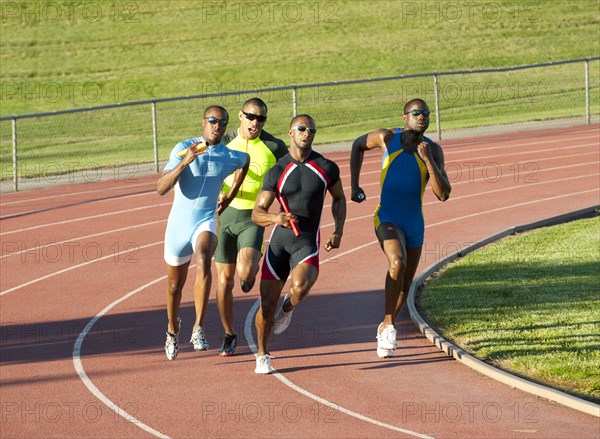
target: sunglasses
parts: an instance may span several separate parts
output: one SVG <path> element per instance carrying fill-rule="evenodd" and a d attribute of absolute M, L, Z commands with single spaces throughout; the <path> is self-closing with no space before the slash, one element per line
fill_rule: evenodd
<path fill-rule="evenodd" d="M 425 117 L 429 117 L 430 113 L 430 111 L 426 110 L 416 110 L 417 109 L 404 113 L 405 115 L 410 113 L 410 114 L 414 116 L 418 116 L 422 114 Z"/>
<path fill-rule="evenodd" d="M 300 125 L 298 126 L 291 127 L 291 129 L 294 129 L 298 131 L 303 132 L 307 131 L 312 134 L 314 134 L 318 131 L 317 130 L 316 128 L 312 128 L 305 126 Z"/>
<path fill-rule="evenodd" d="M 211 124 L 219 124 L 220 127 L 224 127 L 227 126 L 228 122 L 228 120 L 226 119 L 219 119 L 215 117 L 211 116 L 210 117 L 206 117 L 203 119 L 205 119 Z"/>
<path fill-rule="evenodd" d="M 252 121 L 256 120 L 260 123 L 264 123 L 267 119 L 267 116 L 261 115 L 257 115 L 252 113 L 248 113 L 243 111 L 242 112 L 248 120 Z"/>

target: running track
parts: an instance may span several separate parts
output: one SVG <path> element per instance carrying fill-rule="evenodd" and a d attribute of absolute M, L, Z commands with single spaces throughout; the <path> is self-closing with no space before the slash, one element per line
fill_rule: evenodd
<path fill-rule="evenodd" d="M 2 253 L 0 289 L 1 352 L 0 364 L 1 438 L 91 437 L 102 438 L 203 437 L 412 438 L 599 438 L 600 419 L 521 392 L 474 372 L 437 350 L 420 334 L 404 311 L 398 325 L 399 347 L 394 358 L 381 360 L 375 356 L 375 330 L 382 317 L 385 260 L 374 238 L 371 215 L 378 201 L 379 155 L 375 152 L 366 155 L 361 182 L 369 200 L 361 205 L 350 203 L 342 246 L 333 257 L 323 251 L 321 277 L 284 335 L 272 337 L 271 349 L 278 374 L 263 376 L 254 375 L 253 315 L 257 308 L 258 286 L 245 296 L 236 285 L 236 325 L 240 343 L 236 356 L 224 359 L 214 355 L 221 343 L 221 330 L 213 290 L 205 326 L 211 349 L 197 354 L 187 342 L 194 317 L 190 275 L 182 304 L 183 328 L 179 358 L 167 362 L 163 348 L 166 320 L 164 298 L 165 285 L 162 240 L 172 195 L 160 197 L 155 193 L 156 175 L 1 195 L 1 237 Z M 600 129 L 599 125 L 443 142 L 453 190 L 449 201 L 438 203 L 428 187 L 425 199 L 426 237 L 420 270 L 474 242 L 508 228 L 600 204 Z M 349 199 L 349 153 L 325 154 L 339 163 Z M 324 238 L 333 230 L 328 204 L 321 223 Z"/>

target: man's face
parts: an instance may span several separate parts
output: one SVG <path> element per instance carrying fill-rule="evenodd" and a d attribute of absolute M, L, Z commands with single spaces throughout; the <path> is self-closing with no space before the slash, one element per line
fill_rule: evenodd
<path fill-rule="evenodd" d="M 211 145 L 218 144 L 225 132 L 227 126 L 228 118 L 227 113 L 220 109 L 216 108 L 211 108 L 204 116 L 202 120 L 203 132 L 202 137 Z"/>
<path fill-rule="evenodd" d="M 288 133 L 291 139 L 291 144 L 301 149 L 307 149 L 311 148 L 316 132 L 316 128 L 314 122 L 310 119 L 305 117 L 301 117 L 294 122 Z"/>
<path fill-rule="evenodd" d="M 240 124 L 240 128 L 239 132 L 243 138 L 248 139 L 248 140 L 257 138 L 266 122 L 267 114 L 266 110 L 262 107 L 251 104 L 245 106 L 239 114 Z"/>
<path fill-rule="evenodd" d="M 429 126 L 429 122 L 430 114 L 429 109 L 427 105 L 421 102 L 416 102 L 411 105 L 407 111 L 403 116 L 404 124 L 405 128 L 411 130 L 421 133 L 425 132 Z"/>

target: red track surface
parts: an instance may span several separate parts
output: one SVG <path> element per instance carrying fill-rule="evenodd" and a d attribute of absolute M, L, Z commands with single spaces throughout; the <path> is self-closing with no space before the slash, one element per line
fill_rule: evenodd
<path fill-rule="evenodd" d="M 367 154 L 361 182 L 369 200 L 361 205 L 350 203 L 342 246 L 332 259 L 323 251 L 321 276 L 307 300 L 298 308 L 288 332 L 272 337 L 271 348 L 279 375 L 261 376 L 254 375 L 253 336 L 244 337 L 245 321 L 252 323 L 258 294 L 258 285 L 246 296 L 236 288 L 236 323 L 240 344 L 236 355 L 227 359 L 216 356 L 222 334 L 213 290 L 205 326 L 211 349 L 197 354 L 187 342 L 193 321 L 192 274 L 184 291 L 182 347 L 176 361 L 168 362 L 163 349 L 166 320 L 162 241 L 172 195 L 160 198 L 155 192 L 156 175 L 121 181 L 94 183 L 1 195 L 2 274 L 0 284 L 1 357 L 0 362 L 1 437 L 36 438 L 59 437 L 256 437 L 360 438 L 375 437 L 494 438 L 600 438 L 600 419 L 526 394 L 478 374 L 437 350 L 419 333 L 404 312 L 399 323 L 399 346 L 393 359 L 380 360 L 375 355 L 375 330 L 382 317 L 386 260 L 376 244 L 370 217 L 378 201 L 379 155 Z M 471 243 L 510 227 L 600 204 L 600 126 L 586 127 L 444 142 L 448 172 L 454 187 L 448 202 L 436 202 L 429 187 L 425 198 L 426 240 L 419 270 Z M 326 154 L 340 165 L 349 198 L 349 153 Z M 332 232 L 332 222 L 328 205 L 323 217 L 323 237 Z"/>

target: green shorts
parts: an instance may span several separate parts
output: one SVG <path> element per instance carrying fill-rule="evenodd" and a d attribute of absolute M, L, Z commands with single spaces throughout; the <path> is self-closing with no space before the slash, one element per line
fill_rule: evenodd
<path fill-rule="evenodd" d="M 248 247 L 253 248 L 262 254 L 264 237 L 264 228 L 255 224 L 251 219 L 252 210 L 239 210 L 229 206 L 220 216 L 220 230 L 218 238 L 218 245 L 214 257 L 215 262 L 222 263 L 236 263 L 239 249 Z"/>

